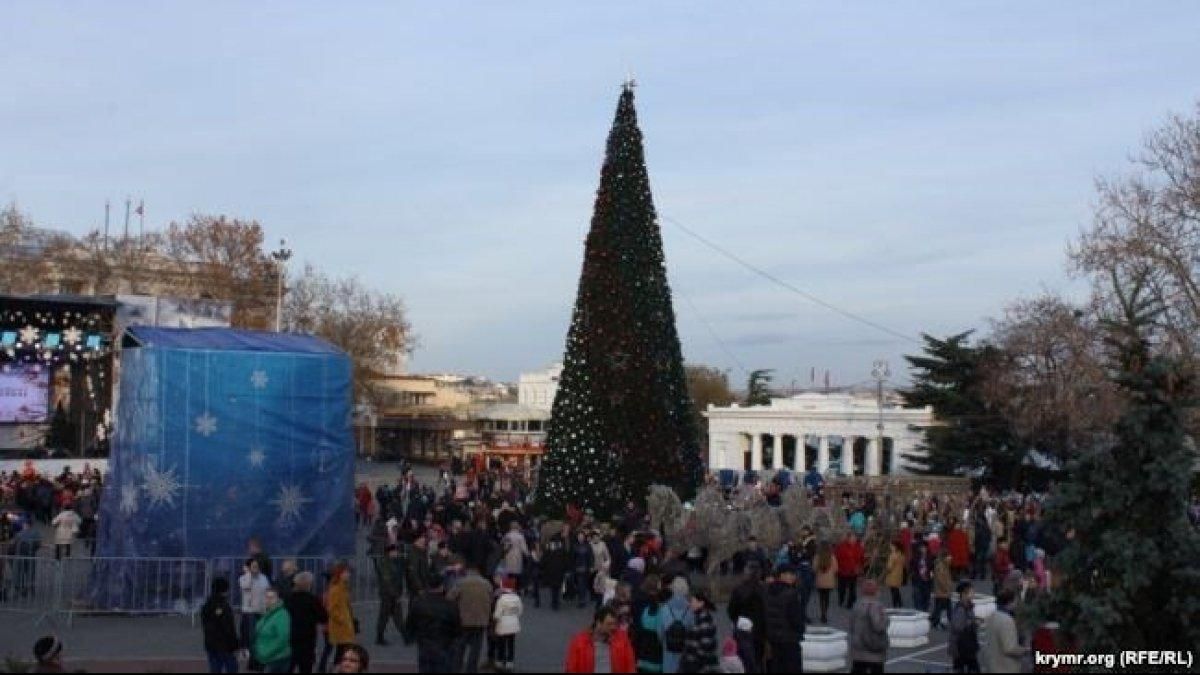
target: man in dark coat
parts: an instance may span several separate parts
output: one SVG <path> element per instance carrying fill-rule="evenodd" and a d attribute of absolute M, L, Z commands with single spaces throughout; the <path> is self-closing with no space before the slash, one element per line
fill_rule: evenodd
<path fill-rule="evenodd" d="M 204 639 L 204 644 L 210 667 L 210 672 L 220 673 L 224 672 L 237 673 L 238 665 L 236 654 L 240 645 L 234 621 L 234 613 L 228 599 L 229 583 L 223 576 L 213 580 L 211 594 L 201 609 L 201 617 Z"/>
<path fill-rule="evenodd" d="M 541 568 L 542 582 L 551 591 L 551 608 L 555 611 L 559 611 L 562 586 L 571 565 L 570 555 L 564 546 L 563 541 L 560 535 L 555 535 L 549 542 L 547 548 L 542 557 Z"/>
<path fill-rule="evenodd" d="M 407 552 L 407 570 L 406 579 L 410 601 L 415 598 L 429 586 L 432 576 L 431 563 L 427 546 L 427 538 L 423 535 L 419 535 Z"/>
<path fill-rule="evenodd" d="M 752 633 L 756 655 L 761 659 L 764 654 L 767 639 L 766 600 L 766 587 L 761 578 L 761 570 L 756 562 L 747 565 L 745 579 L 732 591 L 727 610 L 731 623 L 737 625 L 739 619 L 744 617 L 752 621 Z M 748 673 L 753 666 L 761 671 L 761 663 L 756 664 L 745 664 Z"/>
<path fill-rule="evenodd" d="M 778 571 L 778 579 L 768 587 L 766 594 L 765 609 L 767 632 L 767 640 L 770 644 L 772 655 L 770 671 L 777 673 L 787 673 L 802 672 L 802 661 L 800 643 L 804 636 L 805 628 L 804 614 L 797 586 L 797 569 L 786 565 Z"/>
<path fill-rule="evenodd" d="M 373 559 L 376 569 L 380 606 L 377 623 L 376 636 L 376 645 L 387 646 L 388 644 L 384 637 L 388 621 L 392 620 L 397 630 L 403 633 L 403 608 L 401 602 L 403 596 L 406 573 L 406 560 L 401 557 L 399 549 L 396 545 L 386 545 L 383 557 Z"/>
<path fill-rule="evenodd" d="M 419 673 L 449 673 L 459 671 L 453 664 L 454 649 L 461 630 L 459 608 L 445 597 L 443 580 L 434 577 L 425 591 L 410 604 L 406 628 L 407 641 L 416 641 L 418 646 Z"/>
<path fill-rule="evenodd" d="M 327 625 L 329 621 L 328 613 L 323 604 L 312 592 L 314 578 L 311 572 L 301 572 L 294 577 L 292 591 L 285 600 L 285 606 L 290 618 L 290 643 L 292 655 L 292 672 L 312 673 L 315 660 L 318 628 L 323 625 Z"/>

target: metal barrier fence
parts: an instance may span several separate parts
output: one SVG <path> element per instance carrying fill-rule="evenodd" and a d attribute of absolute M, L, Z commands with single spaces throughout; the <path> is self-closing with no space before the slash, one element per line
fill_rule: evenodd
<path fill-rule="evenodd" d="M 39 622 L 64 614 L 69 626 L 77 615 L 167 615 L 188 616 L 193 625 L 215 578 L 224 577 L 230 582 L 230 603 L 237 610 L 241 605 L 240 579 L 245 561 L 244 557 L 225 557 L 209 559 L 160 558 L 70 558 L 59 561 L 49 558 L 0 556 L 0 612 L 18 612 L 37 616 Z M 348 561 L 352 573 L 350 585 L 352 603 L 359 606 L 378 601 L 378 580 L 374 558 L 362 556 Z M 328 574 L 339 559 L 282 556 L 272 559 L 272 582 L 281 580 L 285 561 L 294 561 L 298 572 L 311 572 L 314 578 L 313 593 L 320 597 L 328 590 Z"/>
<path fill-rule="evenodd" d="M 59 584 L 61 576 L 61 564 L 54 559 L 17 556 L 0 556 L 0 612 L 15 612 L 36 615 L 38 624 L 49 617 L 54 610 L 59 593 Z"/>
<path fill-rule="evenodd" d="M 55 610 L 65 613 L 70 626 L 76 614 L 98 615 L 109 614 L 124 615 L 171 614 L 189 617 L 193 624 L 208 593 L 209 583 L 209 562 L 201 559 L 167 558 L 102 558 L 76 559 L 62 560 L 60 576 L 59 595 Z"/>

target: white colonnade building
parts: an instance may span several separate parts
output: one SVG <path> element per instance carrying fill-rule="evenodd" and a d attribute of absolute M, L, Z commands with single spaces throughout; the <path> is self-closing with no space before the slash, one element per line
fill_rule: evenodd
<path fill-rule="evenodd" d="M 709 406 L 705 414 L 709 421 L 709 471 L 789 469 L 801 473 L 814 466 L 823 474 L 880 476 L 908 473 L 903 455 L 916 453 L 924 434 L 914 427 L 931 426 L 934 422 L 932 407 L 906 409 L 894 401 L 885 401 L 881 408 L 876 398 L 841 394 L 804 393 L 793 397 L 772 399 L 770 405 L 745 407 L 734 405 L 727 407 Z"/>

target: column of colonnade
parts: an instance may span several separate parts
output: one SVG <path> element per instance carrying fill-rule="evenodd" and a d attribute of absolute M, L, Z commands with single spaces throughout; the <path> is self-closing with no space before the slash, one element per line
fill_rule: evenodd
<path fill-rule="evenodd" d="M 853 475 L 855 468 L 854 448 L 860 438 L 865 442 L 863 474 L 869 476 L 882 475 L 883 455 L 887 447 L 886 440 L 892 438 L 892 460 L 889 465 L 890 472 L 895 473 L 897 469 L 897 459 L 900 454 L 896 438 L 886 437 L 881 447 L 879 436 L 861 436 L 845 434 L 818 434 L 817 439 L 816 467 L 819 473 L 826 473 L 829 469 L 831 457 L 830 436 L 841 437 L 841 470 L 843 475 Z M 759 472 L 764 469 L 764 435 L 773 436 L 772 461 L 774 470 L 783 468 L 783 452 L 784 438 L 789 435 L 795 440 L 793 466 L 785 467 L 799 473 L 808 470 L 807 451 L 807 439 L 810 434 L 803 432 L 787 433 L 777 431 L 773 432 L 743 432 L 750 437 L 751 469 Z"/>

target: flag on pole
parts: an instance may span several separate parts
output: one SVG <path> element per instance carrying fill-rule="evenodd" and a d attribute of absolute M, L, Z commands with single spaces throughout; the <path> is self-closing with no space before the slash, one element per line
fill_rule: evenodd
<path fill-rule="evenodd" d="M 144 200 L 140 200 L 139 205 L 136 209 L 135 213 L 140 216 L 144 216 Z"/>

